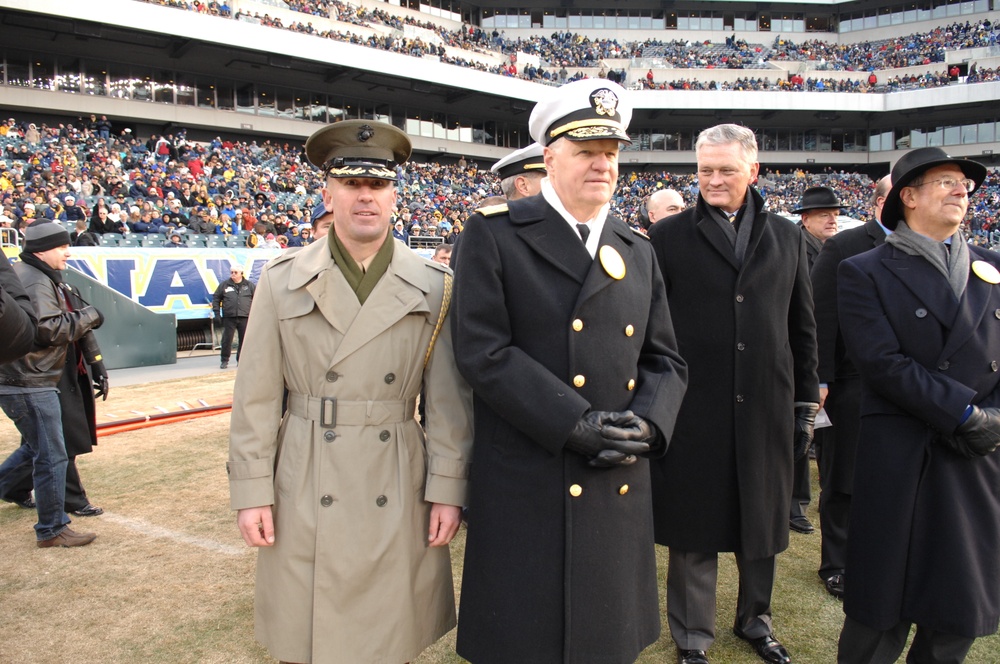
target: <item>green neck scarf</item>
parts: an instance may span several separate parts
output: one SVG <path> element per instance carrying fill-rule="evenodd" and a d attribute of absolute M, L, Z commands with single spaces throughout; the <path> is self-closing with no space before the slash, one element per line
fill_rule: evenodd
<path fill-rule="evenodd" d="M 378 282 L 387 270 L 392 258 L 395 241 L 388 233 L 385 240 L 375 256 L 367 271 L 363 272 L 359 264 L 350 255 L 337 236 L 335 228 L 332 224 L 328 233 L 331 255 L 362 305 L 374 289 Z"/>

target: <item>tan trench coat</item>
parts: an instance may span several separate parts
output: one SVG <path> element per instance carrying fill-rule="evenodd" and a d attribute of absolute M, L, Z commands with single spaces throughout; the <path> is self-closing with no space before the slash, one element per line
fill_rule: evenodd
<path fill-rule="evenodd" d="M 464 506 L 472 439 L 470 390 L 455 367 L 449 321 L 445 321 L 426 369 L 423 363 L 443 297 L 444 269 L 397 244 L 389 268 L 362 307 L 322 242 L 274 260 L 264 268 L 256 291 L 234 393 L 228 468 L 233 509 L 274 504 L 275 545 L 258 550 L 254 633 L 276 659 L 297 662 L 401 664 L 412 659 L 456 624 L 449 549 L 427 547 L 430 502 Z M 414 403 L 423 387 L 426 401 L 427 437 L 413 417 Z M 282 420 L 282 389 L 290 391 L 288 414 Z"/>

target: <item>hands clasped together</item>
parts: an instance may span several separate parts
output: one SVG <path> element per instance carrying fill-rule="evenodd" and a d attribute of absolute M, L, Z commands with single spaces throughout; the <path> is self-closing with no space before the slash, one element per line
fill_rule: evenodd
<path fill-rule="evenodd" d="M 606 411 L 592 411 L 587 413 L 578 421 L 565 444 L 566 448 L 589 458 L 589 465 L 600 468 L 611 468 L 635 463 L 637 455 L 649 453 L 657 446 L 659 437 L 656 427 L 649 422 L 629 411 L 616 412 Z"/>

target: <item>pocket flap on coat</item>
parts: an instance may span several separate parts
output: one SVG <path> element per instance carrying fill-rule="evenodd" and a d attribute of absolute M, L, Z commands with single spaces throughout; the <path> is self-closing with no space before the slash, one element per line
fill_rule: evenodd
<path fill-rule="evenodd" d="M 311 312 L 316 305 L 315 301 L 310 293 L 304 289 L 300 289 L 285 294 L 275 302 L 275 307 L 277 311 L 277 316 L 279 320 L 286 320 L 304 316 Z"/>

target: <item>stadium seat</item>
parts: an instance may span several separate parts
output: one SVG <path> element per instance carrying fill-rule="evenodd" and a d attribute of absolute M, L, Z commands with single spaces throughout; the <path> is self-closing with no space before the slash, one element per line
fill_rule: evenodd
<path fill-rule="evenodd" d="M 101 247 L 116 247 L 120 246 L 121 236 L 117 234 L 112 233 L 108 233 L 101 236 Z"/>

